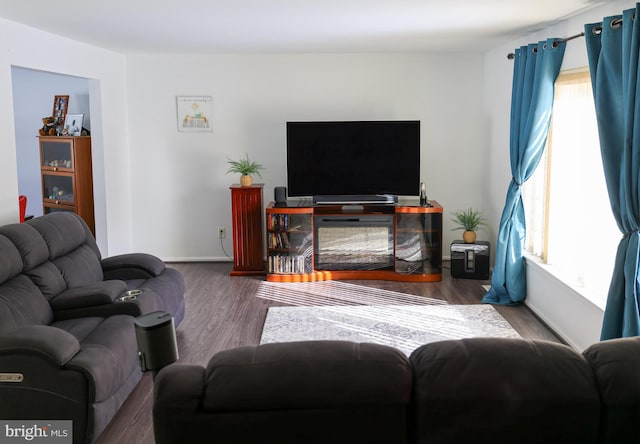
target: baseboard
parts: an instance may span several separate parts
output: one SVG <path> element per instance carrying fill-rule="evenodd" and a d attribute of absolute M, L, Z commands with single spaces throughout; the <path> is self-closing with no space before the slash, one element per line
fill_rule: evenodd
<path fill-rule="evenodd" d="M 188 262 L 227 262 L 231 263 L 233 260 L 232 258 L 224 257 L 167 257 L 162 259 L 163 261 L 168 263 L 175 262 L 173 263 Z"/>

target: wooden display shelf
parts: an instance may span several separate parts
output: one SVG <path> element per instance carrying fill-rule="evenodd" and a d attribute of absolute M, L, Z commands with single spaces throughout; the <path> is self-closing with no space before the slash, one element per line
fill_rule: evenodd
<path fill-rule="evenodd" d="M 38 136 L 40 148 L 40 164 L 42 191 L 43 197 L 42 202 L 44 214 L 59 211 L 71 211 L 82 217 L 95 236 L 95 222 L 92 168 L 91 136 Z"/>

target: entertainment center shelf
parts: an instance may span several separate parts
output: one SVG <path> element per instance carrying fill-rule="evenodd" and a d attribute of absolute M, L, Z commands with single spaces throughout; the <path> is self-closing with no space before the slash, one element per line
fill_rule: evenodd
<path fill-rule="evenodd" d="M 430 201 L 430 205 L 420 205 L 418 199 L 400 200 L 396 205 L 380 204 L 350 205 L 316 205 L 304 200 L 277 204 L 271 203 L 266 207 L 267 249 L 267 280 L 274 282 L 299 282 L 350 279 L 372 279 L 417 282 L 431 282 L 440 281 L 442 277 L 442 222 L 443 208 L 435 201 Z"/>

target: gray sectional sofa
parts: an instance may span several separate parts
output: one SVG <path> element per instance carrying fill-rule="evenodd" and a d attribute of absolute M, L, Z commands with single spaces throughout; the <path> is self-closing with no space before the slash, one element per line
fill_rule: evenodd
<path fill-rule="evenodd" d="M 599 342 L 581 354 L 564 345 L 550 342 L 503 338 L 476 338 L 436 342 L 424 345 L 407 357 L 397 349 L 381 345 L 334 341 L 277 343 L 237 348 L 216 353 L 206 366 L 174 363 L 160 370 L 155 381 L 154 427 L 156 444 L 206 443 L 215 442 L 241 444 L 375 444 L 615 444 L 640 443 L 640 337 Z"/>
<path fill-rule="evenodd" d="M 70 212 L 56 212 L 19 224 L 0 226 L 0 417 L 4 420 L 73 420 L 73 443 L 91 443 L 108 424 L 142 376 L 136 341 L 134 322 L 136 316 L 159 310 L 171 313 L 177 326 L 184 317 L 184 279 L 180 272 L 167 267 L 159 258 L 145 254 L 127 254 L 103 259 L 91 232 L 80 217 Z M 135 299 L 122 297 L 131 289 L 143 290 Z"/>

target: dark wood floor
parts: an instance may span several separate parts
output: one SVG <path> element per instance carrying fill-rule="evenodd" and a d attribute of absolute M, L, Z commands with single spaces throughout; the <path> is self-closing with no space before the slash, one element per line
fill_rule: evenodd
<path fill-rule="evenodd" d="M 219 351 L 239 346 L 258 344 L 268 307 L 287 305 L 255 297 L 254 294 L 263 279 L 251 277 L 230 277 L 231 263 L 181 263 L 169 265 L 183 272 L 186 282 L 186 315 L 177 332 L 180 362 L 205 365 L 213 354 Z M 152 423 L 153 381 L 150 374 L 145 374 L 142 380 L 98 440 L 97 444 L 129 443 L 154 444 Z M 451 304 L 478 304 L 485 292 L 482 286 L 490 282 L 484 281 L 451 278 L 448 269 L 444 269 L 443 281 L 434 283 L 408 283 L 381 281 L 350 281 L 358 284 L 432 298 L 441 299 Z M 534 316 L 526 306 L 506 307 L 495 307 L 522 337 L 529 339 L 539 339 L 561 342 L 553 333 Z"/>

